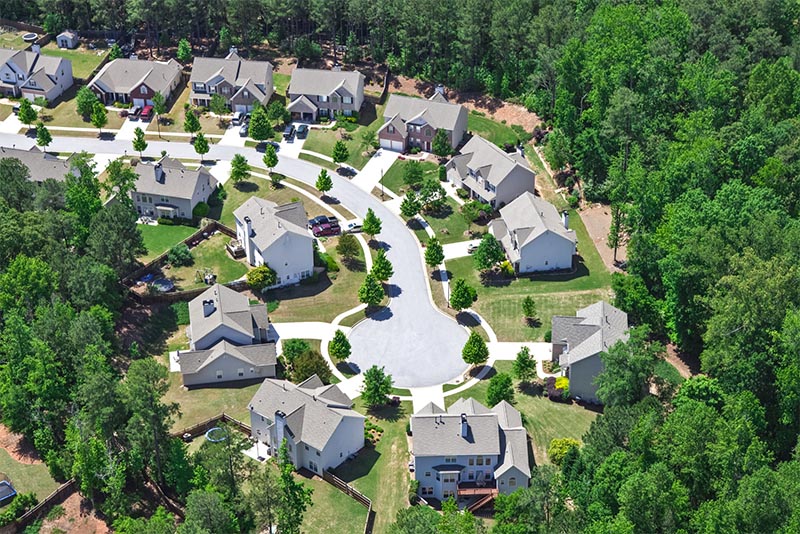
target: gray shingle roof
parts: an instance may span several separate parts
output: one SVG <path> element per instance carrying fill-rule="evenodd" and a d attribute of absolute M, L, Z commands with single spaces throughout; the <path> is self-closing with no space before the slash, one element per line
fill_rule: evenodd
<path fill-rule="evenodd" d="M 628 339 L 628 329 L 627 314 L 604 301 L 600 301 L 582 309 L 578 310 L 575 317 L 565 316 L 554 316 L 552 324 L 552 337 L 553 343 L 566 344 L 568 349 L 560 355 L 560 366 L 566 366 L 605 351 L 618 341 Z"/>
<path fill-rule="evenodd" d="M 164 62 L 119 58 L 107 63 L 90 82 L 90 86 L 97 86 L 105 92 L 128 93 L 134 88 L 143 83 L 153 90 L 165 95 L 174 82 L 180 75 L 182 68 L 180 64 L 173 59 Z"/>
<path fill-rule="evenodd" d="M 532 182 L 536 177 L 525 158 L 518 153 L 507 153 L 492 143 L 477 135 L 473 135 L 471 139 L 462 148 L 459 154 L 453 158 L 452 164 L 458 171 L 461 176 L 467 176 L 469 168 L 492 184 L 498 187 L 515 168 L 520 167 L 530 172 Z"/>
<path fill-rule="evenodd" d="M 189 302 L 190 326 L 192 341 L 199 340 L 220 326 L 225 325 L 252 338 L 255 328 L 268 328 L 266 307 L 262 304 L 251 305 L 247 297 L 221 284 L 216 284 Z M 203 301 L 214 301 L 212 312 L 205 317 Z"/>
<path fill-rule="evenodd" d="M 265 343 L 246 346 L 237 346 L 223 340 L 210 349 L 203 350 L 178 352 L 182 374 L 192 374 L 198 372 L 221 357 L 227 355 L 236 359 L 247 365 L 257 367 L 277 365 L 276 343 Z"/>
<path fill-rule="evenodd" d="M 574 230 L 566 229 L 558 212 L 553 205 L 529 192 L 525 192 L 500 210 L 501 218 L 505 228 L 500 227 L 499 234 L 515 234 L 520 249 L 546 232 L 551 232 L 568 240 L 574 244 L 577 240 Z"/>
<path fill-rule="evenodd" d="M 39 148 L 34 146 L 30 150 L 26 150 L 4 147 L 0 147 L 0 159 L 13 158 L 20 160 L 30 171 L 30 177 L 32 181 L 43 181 L 47 179 L 52 179 L 63 182 L 66 176 L 71 170 L 70 159 L 62 160 L 53 155 L 42 152 Z"/>
<path fill-rule="evenodd" d="M 311 388 L 305 386 L 318 383 L 306 381 L 299 386 L 283 380 L 267 379 L 262 384 L 250 402 L 249 409 L 274 421 L 276 411 L 281 411 L 286 414 L 286 422 L 297 442 L 301 442 L 322 451 L 344 418 L 365 419 L 362 415 L 351 409 L 352 401 L 335 385 Z"/>
<path fill-rule="evenodd" d="M 138 176 L 136 183 L 136 192 L 157 195 L 186 199 L 192 199 L 195 194 L 205 186 L 204 199 L 217 187 L 217 180 L 206 168 L 202 166 L 195 170 L 186 168 L 180 161 L 171 158 L 165 157 L 154 164 L 146 163 L 140 163 L 135 166 L 134 170 Z"/>
<path fill-rule="evenodd" d="M 462 105 L 439 101 L 438 97 L 431 100 L 411 97 L 391 93 L 384 112 L 384 118 L 387 122 L 396 117 L 404 123 L 410 122 L 415 123 L 423 121 L 436 129 L 441 128 L 447 130 L 453 130 L 456 126 L 460 114 L 467 112 Z M 401 131 L 405 136 L 405 127 Z M 398 123 L 394 123 L 396 128 Z"/>
<path fill-rule="evenodd" d="M 273 202 L 256 197 L 252 197 L 234 211 L 234 216 L 239 223 L 243 223 L 246 216 L 250 218 L 253 232 L 252 239 L 258 249 L 264 251 L 274 242 L 287 233 L 291 233 L 312 239 L 306 229 L 307 221 L 307 214 L 301 202 L 295 202 L 279 206 Z"/>
<path fill-rule="evenodd" d="M 257 61 L 245 60 L 235 53 L 230 53 L 226 58 L 217 58 L 199 57 L 194 59 L 190 79 L 190 83 L 207 83 L 219 77 L 235 87 L 243 87 L 248 81 L 263 86 L 269 90 L 273 84 L 273 65 L 266 61 Z"/>
<path fill-rule="evenodd" d="M 342 86 L 346 89 L 349 94 L 355 96 L 360 92 L 359 87 L 363 88 L 364 75 L 358 71 L 339 71 L 316 69 L 295 68 L 286 94 L 309 95 L 329 95 Z"/>
<path fill-rule="evenodd" d="M 13 65 L 20 71 L 26 75 L 26 86 L 28 79 L 33 78 L 37 84 L 37 89 L 49 90 L 54 84 L 53 79 L 57 77 L 59 71 L 63 63 L 69 64 L 71 69 L 71 61 L 60 57 L 44 55 L 39 53 L 25 50 L 20 51 L 0 48 L 0 65 L 6 64 Z M 6 85 L 13 85 L 17 83 L 16 79 L 13 84 Z"/>

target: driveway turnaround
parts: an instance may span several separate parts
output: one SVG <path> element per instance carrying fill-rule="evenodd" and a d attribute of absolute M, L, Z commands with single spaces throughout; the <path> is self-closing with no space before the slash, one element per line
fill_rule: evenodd
<path fill-rule="evenodd" d="M 388 308 L 354 327 L 350 335 L 352 354 L 350 360 L 363 371 L 373 365 L 384 366 L 398 387 L 414 387 L 429 386 L 449 381 L 463 373 L 467 367 L 461 358 L 461 350 L 468 336 L 466 330 L 436 308 L 429 297 L 427 281 L 429 274 L 421 258 L 421 250 L 415 237 L 406 227 L 404 222 L 368 192 L 335 173 L 330 173 L 335 186 L 328 194 L 362 219 L 370 207 L 383 222 L 382 234 L 375 238 L 383 243 L 395 272 L 388 285 L 391 302 Z M 55 137 L 48 150 L 60 152 L 123 153 L 131 147 L 129 141 L 80 137 Z M 275 171 L 313 186 L 321 168 L 307 161 L 291 158 L 281 149 Z M 216 145 L 211 146 L 204 159 L 231 160 L 236 153 L 244 154 L 252 166 L 263 166 L 262 155 L 253 149 Z M 188 143 L 151 141 L 145 154 L 156 157 L 164 150 L 173 158 L 197 158 L 193 146 Z M 27 148 L 34 144 L 34 140 L 23 136 L 0 133 L 0 145 Z"/>

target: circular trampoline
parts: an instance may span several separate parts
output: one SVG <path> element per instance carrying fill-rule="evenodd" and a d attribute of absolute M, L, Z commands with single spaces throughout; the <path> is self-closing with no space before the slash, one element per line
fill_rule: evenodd
<path fill-rule="evenodd" d="M 217 443 L 227 440 L 227 432 L 223 428 L 219 427 L 214 427 L 210 429 L 205 433 L 206 440 L 213 443 Z"/>

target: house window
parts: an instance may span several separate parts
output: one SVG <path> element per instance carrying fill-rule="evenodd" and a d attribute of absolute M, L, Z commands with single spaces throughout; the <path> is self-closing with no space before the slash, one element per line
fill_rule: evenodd
<path fill-rule="evenodd" d="M 316 463 L 316 462 L 309 460 L 309 469 L 313 471 L 314 472 L 318 472 L 318 467 Z"/>
<path fill-rule="evenodd" d="M 390 125 L 389 125 L 387 129 L 387 132 L 391 134 L 394 134 L 395 132 L 395 130 L 394 126 Z"/>
<path fill-rule="evenodd" d="M 428 496 L 433 495 L 433 487 L 423 487 L 422 490 L 422 495 L 424 496 Z"/>
<path fill-rule="evenodd" d="M 254 373 L 254 368 L 252 367 L 251 366 L 250 371 L 251 374 Z"/>
<path fill-rule="evenodd" d="M 431 129 L 429 128 L 425 130 L 425 134 L 428 138 L 429 137 L 432 135 Z"/>
<path fill-rule="evenodd" d="M 223 371 L 219 370 L 216 373 L 216 378 L 218 379 L 222 379 L 223 377 Z"/>
<path fill-rule="evenodd" d="M 345 116 L 351 116 L 352 114 L 352 110 L 348 109 L 347 109 L 343 112 Z"/>
<path fill-rule="evenodd" d="M 487 480 L 487 481 L 492 479 L 492 473 L 490 472 L 486 472 L 485 476 L 485 480 Z"/>
<path fill-rule="evenodd" d="M 230 90 L 229 87 L 225 86 L 221 88 L 222 95 L 223 94 L 228 95 Z"/>
<path fill-rule="evenodd" d="M 468 480 L 474 480 L 475 475 L 474 471 L 469 471 L 468 474 Z"/>
<path fill-rule="evenodd" d="M 316 451 L 316 456 L 320 456 L 320 452 L 318 451 Z"/>
<path fill-rule="evenodd" d="M 329 101 L 329 97 L 325 95 L 321 95 L 318 97 L 318 101 L 321 102 L 327 102 Z"/>
<path fill-rule="evenodd" d="M 304 447 L 307 452 L 309 449 L 309 448 L 306 444 Z"/>
<path fill-rule="evenodd" d="M 517 484 L 516 479 L 515 477 L 510 477 L 508 483 L 509 487 L 516 487 Z"/>
<path fill-rule="evenodd" d="M 346 104 L 352 104 L 353 102 L 353 101 L 352 97 L 344 96 L 342 100 L 343 103 Z"/>
<path fill-rule="evenodd" d="M 455 495 L 455 492 L 452 490 L 446 490 L 443 492 L 443 496 L 445 499 L 456 496 Z"/>
<path fill-rule="evenodd" d="M 471 457 L 468 461 L 468 465 L 473 466 L 475 462 L 475 459 Z"/>
<path fill-rule="evenodd" d="M 244 98 L 248 98 L 249 97 L 249 93 L 246 89 L 244 92 L 243 90 L 243 96 Z"/>
<path fill-rule="evenodd" d="M 443 484 L 447 484 L 456 483 L 457 479 L 457 475 L 453 473 L 448 473 L 443 475 L 442 480 Z"/>
<path fill-rule="evenodd" d="M 141 196 L 137 194 L 136 197 L 136 201 L 139 202 L 141 201 Z"/>
<path fill-rule="evenodd" d="M 478 457 L 477 460 L 477 465 L 481 466 L 484 465 L 484 461 L 483 457 Z"/>
<path fill-rule="evenodd" d="M 452 464 L 456 463 L 457 460 L 456 457 L 445 457 L 444 459 L 444 463 L 452 463 Z"/>
<path fill-rule="evenodd" d="M 140 89 L 140 94 L 147 94 L 148 90 L 146 86 L 141 86 Z"/>
<path fill-rule="evenodd" d="M 238 376 L 240 377 L 244 376 L 244 370 L 245 369 L 241 368 L 239 369 L 238 370 Z"/>
<path fill-rule="evenodd" d="M 424 474 L 425 477 L 429 477 L 431 476 L 431 472 L 425 472 L 425 476 Z"/>

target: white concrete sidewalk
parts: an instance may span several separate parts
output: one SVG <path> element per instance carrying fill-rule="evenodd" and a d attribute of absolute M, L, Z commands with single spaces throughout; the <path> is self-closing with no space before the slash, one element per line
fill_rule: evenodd
<path fill-rule="evenodd" d="M 360 188 L 370 194 L 375 187 L 379 187 L 379 182 L 383 174 L 385 174 L 398 158 L 400 154 L 393 151 L 383 149 L 379 149 L 370 159 L 361 171 L 353 178 L 352 182 Z M 387 188 L 384 188 L 385 193 L 393 198 L 398 197 L 394 193 Z"/>
<path fill-rule="evenodd" d="M 177 355 L 179 351 L 169 351 L 169 372 L 180 372 L 181 370 Z"/>
<path fill-rule="evenodd" d="M 463 241 L 459 242 L 446 244 L 442 246 L 445 257 L 445 260 L 453 259 L 467 256 L 469 255 L 468 248 L 471 244 L 477 246 L 481 241 L 479 238 L 474 240 Z"/>
<path fill-rule="evenodd" d="M 4 121 L 0 122 L 0 133 L 15 134 L 24 126 L 19 120 L 16 114 L 11 113 Z"/>
<path fill-rule="evenodd" d="M 432 402 L 441 408 L 445 410 L 445 404 L 442 385 L 437 385 L 428 387 L 412 388 L 410 390 L 412 395 L 413 413 L 417 413 L 421 409 L 428 404 Z"/>
<path fill-rule="evenodd" d="M 134 132 L 136 128 L 141 128 L 145 133 L 151 123 L 146 121 L 133 121 L 126 119 L 116 134 L 116 140 L 133 140 L 135 136 Z"/>
<path fill-rule="evenodd" d="M 240 126 L 229 126 L 227 130 L 226 130 L 218 144 L 225 146 L 241 147 L 245 147 L 245 143 L 248 139 L 248 137 L 243 137 L 239 135 Z"/>
<path fill-rule="evenodd" d="M 359 373 L 338 383 L 337 386 L 352 400 L 361 395 L 361 390 L 363 386 L 363 374 Z"/>
<path fill-rule="evenodd" d="M 92 158 L 95 163 L 95 171 L 98 175 L 105 171 L 109 164 L 116 159 L 120 158 L 121 156 L 114 154 L 102 153 L 104 154 L 95 154 Z"/>
<path fill-rule="evenodd" d="M 220 185 L 224 185 L 228 180 L 230 176 L 231 166 L 231 162 L 228 160 L 219 160 L 213 165 L 208 166 L 209 172 L 216 178 Z"/>
<path fill-rule="evenodd" d="M 280 323 L 271 323 L 280 338 L 286 339 L 291 338 L 316 339 L 324 340 L 327 339 L 332 339 L 334 334 L 337 329 L 341 329 L 346 335 L 351 331 L 349 327 L 335 325 L 330 323 L 320 322 L 290 322 Z"/>

